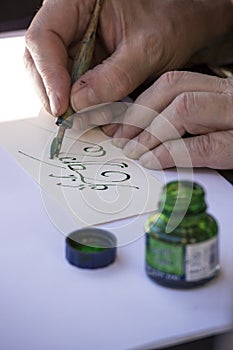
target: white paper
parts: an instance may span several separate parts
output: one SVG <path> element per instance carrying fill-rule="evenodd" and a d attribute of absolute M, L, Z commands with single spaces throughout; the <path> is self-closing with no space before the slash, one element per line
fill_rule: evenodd
<path fill-rule="evenodd" d="M 83 135 L 77 135 L 77 130 L 67 130 L 63 142 L 61 152 L 57 158 L 50 160 L 50 149 L 51 143 L 57 131 L 55 120 L 42 111 L 38 118 L 11 122 L 1 124 L 0 133 L 1 144 L 12 154 L 21 165 L 41 186 L 46 192 L 50 194 L 72 214 L 79 226 L 83 227 L 95 225 L 141 214 L 156 211 L 162 184 L 152 176 L 136 162 L 126 158 L 121 150 L 113 146 L 110 139 L 98 128 L 93 128 Z"/>

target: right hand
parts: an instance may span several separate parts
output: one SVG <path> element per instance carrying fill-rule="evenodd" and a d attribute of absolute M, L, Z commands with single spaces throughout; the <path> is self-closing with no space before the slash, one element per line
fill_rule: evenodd
<path fill-rule="evenodd" d="M 86 72 L 71 88 L 70 68 L 79 43 L 85 31 L 94 7 L 94 0 L 45 0 L 42 7 L 38 12 L 26 34 L 26 45 L 25 58 L 26 66 L 34 81 L 42 101 L 46 109 L 56 117 L 65 112 L 70 101 L 74 110 L 78 111 L 84 108 L 101 103 L 120 100 L 149 78 L 157 76 L 166 71 L 182 67 L 192 55 L 210 42 L 219 30 L 222 34 L 227 18 L 218 28 L 210 29 L 212 19 L 216 22 L 216 16 L 223 14 L 219 9 L 225 7 L 226 0 L 191 1 L 187 7 L 187 0 L 136 0 L 132 1 L 122 0 L 105 0 L 102 9 L 94 57 L 94 68 Z M 104 116 L 104 122 L 101 118 L 94 122 L 98 125 L 110 122 L 109 117 Z"/>

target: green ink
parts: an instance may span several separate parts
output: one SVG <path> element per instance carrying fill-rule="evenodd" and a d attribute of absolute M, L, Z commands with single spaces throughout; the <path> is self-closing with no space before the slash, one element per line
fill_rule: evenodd
<path fill-rule="evenodd" d="M 218 252 L 218 227 L 215 219 L 206 212 L 205 194 L 203 188 L 198 184 L 186 181 L 176 181 L 167 184 L 164 188 L 162 194 L 158 212 L 150 216 L 145 225 L 146 233 L 146 271 L 149 277 L 161 284 L 173 287 L 181 287 L 186 288 L 202 284 L 208 281 L 217 275 L 219 269 Z"/>
<path fill-rule="evenodd" d="M 66 170 L 73 173 L 66 175 L 56 175 L 51 173 L 47 176 L 61 180 L 56 185 L 69 188 L 74 188 L 78 190 L 90 189 L 100 191 L 107 190 L 111 187 L 126 187 L 134 189 L 138 189 L 140 187 L 126 184 L 130 180 L 131 176 L 127 173 L 122 171 L 110 170 L 102 171 L 98 175 L 103 178 L 98 179 L 85 176 L 85 172 L 90 166 L 117 167 L 123 169 L 128 168 L 127 163 L 121 162 L 122 163 L 112 161 L 108 162 L 104 161 L 78 161 L 77 155 L 67 154 L 60 154 L 57 160 L 61 162 L 62 166 L 56 165 L 52 159 L 51 162 L 43 161 L 33 156 L 27 154 L 21 151 L 19 151 L 20 154 L 44 164 Z M 101 146 L 90 142 L 82 141 L 78 141 L 89 145 L 83 147 L 83 151 L 87 156 L 98 157 L 102 157 L 106 155 L 106 150 Z"/>
<path fill-rule="evenodd" d="M 66 167 L 57 165 L 52 163 L 40 160 L 40 159 L 25 153 L 26 152 L 23 152 L 19 150 L 18 153 L 19 153 L 33 160 L 36 160 L 38 162 L 54 167 L 62 169 L 66 169 Z"/>

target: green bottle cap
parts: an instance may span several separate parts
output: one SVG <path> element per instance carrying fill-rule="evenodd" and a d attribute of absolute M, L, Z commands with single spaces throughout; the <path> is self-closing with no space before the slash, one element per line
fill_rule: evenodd
<path fill-rule="evenodd" d="M 116 253 L 116 249 L 117 241 L 115 236 L 111 233 L 107 231 L 101 229 L 91 228 L 85 228 L 73 232 L 68 236 L 66 238 L 66 258 L 69 262 L 71 264 L 81 268 L 93 269 L 107 266 L 115 261 Z"/>

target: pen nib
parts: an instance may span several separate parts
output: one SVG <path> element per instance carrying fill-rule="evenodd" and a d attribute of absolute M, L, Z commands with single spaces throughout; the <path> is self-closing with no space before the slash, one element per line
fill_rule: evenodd
<path fill-rule="evenodd" d="M 57 135 L 53 140 L 51 144 L 50 151 L 50 159 L 54 159 L 55 155 L 57 158 L 59 154 L 61 149 L 62 143 L 64 136 L 66 128 L 67 130 L 67 125 L 61 125 L 59 127 Z"/>
<path fill-rule="evenodd" d="M 59 138 L 55 137 L 52 142 L 51 144 L 50 151 L 50 159 L 54 159 L 55 156 L 57 156 L 58 143 L 58 139 Z"/>

